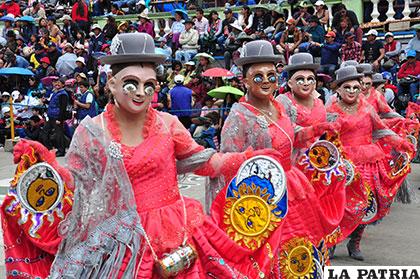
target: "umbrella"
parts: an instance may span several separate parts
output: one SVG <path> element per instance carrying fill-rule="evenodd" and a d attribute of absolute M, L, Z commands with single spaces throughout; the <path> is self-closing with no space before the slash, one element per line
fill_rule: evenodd
<path fill-rule="evenodd" d="M 31 22 L 32 23 L 34 22 L 34 18 L 31 16 L 22 16 L 22 17 L 17 19 L 17 21 Z"/>
<path fill-rule="evenodd" d="M 45 77 L 41 79 L 41 83 L 45 86 L 51 86 L 53 81 L 57 80 L 60 78 L 56 76 L 48 76 L 46 77 Z"/>
<path fill-rule="evenodd" d="M 181 9 L 174 9 L 174 11 L 173 9 L 171 13 L 174 17 L 176 15 L 174 14 L 178 12 L 182 14 L 182 18 L 185 20 L 189 18 L 189 17 L 186 11 Z"/>
<path fill-rule="evenodd" d="M 231 86 L 223 86 L 214 89 L 208 92 L 208 95 L 212 97 L 220 99 L 224 99 L 227 94 L 232 94 L 238 96 L 236 97 L 242 96 L 245 94 L 240 90 Z"/>
<path fill-rule="evenodd" d="M 235 76 L 233 73 L 223 68 L 211 68 L 202 73 L 202 76 L 211 77 L 231 77 Z"/>
<path fill-rule="evenodd" d="M 10 14 L 7 14 L 7 15 L 0 18 L 0 21 L 10 21 L 14 22 L 15 20 L 14 16 Z"/>
<path fill-rule="evenodd" d="M 214 60 L 212 61 L 216 60 L 210 55 L 206 53 L 199 53 L 195 55 L 194 58 L 195 59 L 199 59 L 201 57 L 208 58 L 210 60 Z"/>
<path fill-rule="evenodd" d="M 94 52 L 91 54 L 94 59 L 100 59 L 102 57 L 107 55 L 107 53 L 103 52 Z"/>
<path fill-rule="evenodd" d="M 76 68 L 76 64 L 75 62 L 77 58 L 77 56 L 75 54 L 71 53 L 67 53 L 59 57 L 59 58 L 56 64 L 56 68 L 60 76 L 68 76 L 72 75 L 75 68 Z"/>
<path fill-rule="evenodd" d="M 330 82 L 332 81 L 332 77 L 329 75 L 321 73 L 318 73 L 317 76 L 319 79 L 323 80 L 324 83 Z"/>
<path fill-rule="evenodd" d="M 7 76 L 13 75 L 28 76 L 33 76 L 34 74 L 33 72 L 25 68 L 15 67 L 12 67 L 8 68 L 1 68 L 0 71 L 0 75 Z"/>

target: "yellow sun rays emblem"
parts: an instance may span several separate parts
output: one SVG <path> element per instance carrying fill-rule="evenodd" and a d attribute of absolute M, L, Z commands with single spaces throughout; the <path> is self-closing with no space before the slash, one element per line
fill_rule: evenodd
<path fill-rule="evenodd" d="M 316 266 L 314 262 L 314 250 L 313 246 L 311 242 L 304 238 L 293 238 L 283 244 L 283 250 L 280 255 L 280 266 L 281 270 L 282 278 L 291 279 L 314 279 Z"/>
<path fill-rule="evenodd" d="M 270 196 L 266 189 L 260 190 L 262 189 L 253 183 L 250 185 L 243 183 L 238 187 L 238 191 L 233 191 L 234 197 L 226 198 L 224 217 L 224 222 L 227 234 L 237 243 L 252 250 L 257 249 L 263 245 L 265 241 L 278 226 L 282 219 L 271 212 L 276 209 L 276 205 L 271 203 Z"/>

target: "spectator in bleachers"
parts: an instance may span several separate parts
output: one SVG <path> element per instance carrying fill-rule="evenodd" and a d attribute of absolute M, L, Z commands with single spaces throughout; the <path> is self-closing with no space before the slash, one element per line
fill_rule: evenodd
<path fill-rule="evenodd" d="M 329 75 L 333 77 L 334 73 L 338 66 L 338 59 L 340 56 L 340 51 L 341 45 L 335 41 L 335 34 L 333 31 L 329 31 L 325 36 L 325 40 L 323 44 L 319 43 L 313 42 L 314 45 L 321 48 L 321 63 L 320 71 Z"/>
<path fill-rule="evenodd" d="M 45 56 L 46 57 L 41 58 L 40 63 L 41 61 L 41 66 L 37 68 L 35 75 L 39 80 L 40 80 L 45 77 L 50 76 L 55 76 L 56 74 L 56 70 L 51 65 L 50 59 L 49 58 Z"/>
<path fill-rule="evenodd" d="M 244 31 L 248 33 L 251 32 L 251 28 L 253 24 L 253 20 L 254 14 L 252 13 L 250 8 L 246 5 L 244 5 L 239 15 L 238 20 L 239 25 L 241 26 Z"/>
<path fill-rule="evenodd" d="M 92 11 L 92 16 L 101 16 L 105 14 L 105 10 L 109 11 L 112 1 L 108 0 L 95 0 L 93 4 Z"/>
<path fill-rule="evenodd" d="M 345 37 L 345 43 L 341 46 L 342 61 L 353 60 L 360 62 L 362 61 L 362 47 L 359 43 L 355 41 L 355 35 L 351 32 L 347 32 L 344 37 Z"/>
<path fill-rule="evenodd" d="M 417 55 L 417 59 L 420 59 L 420 27 L 417 27 L 416 32 L 416 36 L 410 40 L 405 50 L 406 54 L 407 53 L 411 50 L 412 50 L 416 51 Z"/>
<path fill-rule="evenodd" d="M 14 52 L 16 52 L 17 49 L 16 34 L 14 30 L 9 30 L 6 35 L 6 41 L 7 39 L 6 48 L 7 48 Z"/>
<path fill-rule="evenodd" d="M 185 21 L 185 29 L 181 34 L 179 38 L 179 42 L 181 46 L 181 49 L 177 50 L 175 54 L 175 59 L 184 63 L 190 61 L 195 54 L 197 54 L 198 49 L 199 47 L 198 42 L 199 36 L 197 30 L 193 29 L 194 23 L 193 21 L 189 19 Z"/>
<path fill-rule="evenodd" d="M 400 42 L 395 40 L 392 32 L 387 32 L 385 35 L 385 45 L 384 43 L 385 59 L 382 68 L 382 72 L 387 71 L 391 73 L 393 77 L 395 77 L 400 61 L 399 57 L 402 51 L 401 43 Z M 396 82 L 396 79 L 394 79 L 394 82 Z"/>
<path fill-rule="evenodd" d="M 211 11 L 209 15 L 209 26 L 208 31 L 204 38 L 204 45 L 202 49 L 203 52 L 207 52 L 211 54 L 212 56 L 215 52 L 216 50 L 216 41 L 218 37 L 222 32 L 222 21 L 219 17 L 217 11 Z"/>
<path fill-rule="evenodd" d="M 59 33 L 61 32 L 59 27 L 57 26 L 55 16 L 49 16 L 48 19 L 48 23 L 47 28 L 49 32 L 49 36 L 50 36 L 56 40 L 57 43 L 59 39 Z"/>
<path fill-rule="evenodd" d="M 34 47 L 34 52 L 31 56 L 29 61 L 33 68 L 37 69 L 39 66 L 41 62 L 39 61 L 45 56 L 45 52 L 44 49 L 41 44 L 37 43 L 36 43 Z"/>
<path fill-rule="evenodd" d="M 321 43 L 324 41 L 325 31 L 325 30 L 320 24 L 318 17 L 314 16 L 311 16 L 308 21 L 308 25 L 305 29 L 305 31 L 310 37 L 312 42 Z M 318 56 L 320 55 L 315 55 Z"/>
<path fill-rule="evenodd" d="M 155 38 L 154 24 L 150 21 L 150 19 L 147 14 L 146 14 L 143 12 L 138 16 L 139 20 L 138 32 L 141 32 L 149 34 L 152 38 Z"/>
<path fill-rule="evenodd" d="M 38 115 L 34 115 L 29 118 L 29 120 L 24 123 L 24 130 L 26 137 L 30 139 L 31 140 L 37 141 L 43 143 L 42 140 L 46 137 L 42 134 L 44 133 L 43 128 L 44 123 L 43 119 L 39 116 Z"/>
<path fill-rule="evenodd" d="M 359 24 L 359 22 L 356 15 L 353 11 L 347 10 L 346 6 L 344 4 L 340 3 L 336 6 L 337 11 L 333 17 L 332 24 L 332 28 L 337 34 L 337 30 L 339 30 L 342 19 L 347 18 L 348 18 L 350 27 L 350 32 L 354 33 L 358 30 Z"/>
<path fill-rule="evenodd" d="M 229 8 L 227 8 L 224 10 L 225 18 L 222 22 L 222 30 L 220 34 L 217 39 L 217 42 L 222 51 L 224 50 L 224 44 L 228 36 L 232 30 L 231 24 L 233 24 L 236 20 L 236 19 L 233 15 L 233 11 Z"/>
<path fill-rule="evenodd" d="M 171 89 L 169 93 L 170 97 L 169 102 L 169 106 L 171 110 L 171 114 L 176 115 L 181 123 L 183 124 L 185 128 L 189 129 L 191 122 L 191 117 L 192 111 L 191 113 L 192 103 L 192 90 L 188 88 L 183 85 L 184 81 L 184 75 L 176 75 L 174 79 L 175 84 L 174 88 Z"/>
<path fill-rule="evenodd" d="M 21 14 L 20 8 L 19 4 L 11 0 L 5 0 L 3 4 L 0 5 L 0 10 L 6 11 L 5 12 L 6 15 L 11 14 L 16 17 L 20 16 Z"/>
<path fill-rule="evenodd" d="M 271 25 L 271 14 L 267 12 L 269 10 L 265 9 L 259 7 L 255 9 L 254 15 L 251 28 L 249 31 L 256 39 L 259 38 L 263 38 L 264 36 L 264 30 Z M 242 29 L 238 31 L 243 31 Z M 240 26 L 239 24 L 236 25 Z"/>
<path fill-rule="evenodd" d="M 184 77 L 185 75 L 184 84 L 185 85 L 187 85 L 189 82 L 190 84 L 191 78 L 194 74 L 195 76 L 195 62 L 192 60 L 185 63 Z"/>
<path fill-rule="evenodd" d="M 110 16 L 107 17 L 107 22 L 104 27 L 103 30 L 103 32 L 105 36 L 106 41 L 111 41 L 114 36 L 118 33 L 118 30 L 116 22 L 115 17 L 110 15 Z"/>
<path fill-rule="evenodd" d="M 86 67 L 86 63 L 84 57 L 81 56 L 77 58 L 75 62 L 76 62 L 76 67 L 73 72 L 73 77 L 75 78 L 78 74 L 83 73 L 86 77 L 88 71 Z"/>
<path fill-rule="evenodd" d="M 341 44 L 344 44 L 345 42 L 345 34 L 349 33 L 350 31 L 352 34 L 351 30 L 352 28 L 350 24 L 349 23 L 349 19 L 345 17 L 346 18 L 341 19 L 341 20 L 338 27 L 333 29 L 333 30 L 336 34 L 336 41 Z"/>
<path fill-rule="evenodd" d="M 71 17 L 68 15 L 64 15 L 61 19 L 63 23 L 63 27 L 61 28 L 62 34 L 63 32 L 66 36 L 68 42 L 72 43 L 76 40 L 77 34 L 77 25 L 73 22 Z"/>
<path fill-rule="evenodd" d="M 419 81 L 417 77 L 420 75 L 420 61 L 416 61 L 416 53 L 414 50 L 410 50 L 407 54 L 407 61 L 401 65 L 401 67 L 398 73 L 398 77 L 400 81 L 398 85 L 398 94 L 400 95 L 408 89 L 411 98 L 410 99 L 411 102 L 416 102 L 419 96 Z"/>
<path fill-rule="evenodd" d="M 100 52 L 102 47 L 105 42 L 105 37 L 100 26 L 98 24 L 94 24 L 91 29 L 93 32 L 94 33 L 92 37 L 91 35 L 90 41 L 89 48 L 90 53 L 96 52 Z"/>
<path fill-rule="evenodd" d="M 62 52 L 58 51 L 56 44 L 52 42 L 51 41 L 48 45 L 47 54 L 50 59 L 51 65 L 51 66 L 55 67 L 58 60 L 61 55 L 61 53 Z"/>
<path fill-rule="evenodd" d="M 118 4 L 115 4 L 115 3 L 111 5 L 111 14 L 115 16 L 124 15 L 125 13 L 119 8 Z"/>
<path fill-rule="evenodd" d="M 21 21 L 20 33 L 23 38 L 24 38 L 25 42 L 29 42 L 30 41 L 30 37 L 34 34 L 36 34 L 36 27 L 34 24 L 34 22 L 25 21 Z"/>
<path fill-rule="evenodd" d="M 293 14 L 293 17 L 296 21 L 296 26 L 299 27 L 303 27 L 308 25 L 308 21 L 312 14 L 308 13 L 307 9 L 309 5 L 306 1 L 301 1 L 299 4 L 299 10 Z"/>
<path fill-rule="evenodd" d="M 198 31 L 200 38 L 201 41 L 207 33 L 208 35 L 209 22 L 207 18 L 205 16 L 204 18 L 204 13 L 203 9 L 199 8 L 196 11 L 196 16 L 194 20 L 194 26 L 197 31 Z"/>
<path fill-rule="evenodd" d="M 315 10 L 314 15 L 318 18 L 321 25 L 325 30 L 327 30 L 329 26 L 329 17 L 330 17 L 328 9 L 324 1 L 323 0 L 319 0 L 315 2 L 314 7 L 315 5 Z"/>
<path fill-rule="evenodd" d="M 73 6 L 72 9 L 71 15 L 73 22 L 75 22 L 78 26 L 81 29 L 86 33 L 90 32 L 89 31 L 89 14 L 88 7 L 85 0 L 77 0 Z"/>
<path fill-rule="evenodd" d="M 279 45 L 277 47 L 278 52 L 283 55 L 285 59 L 285 61 L 288 61 L 288 57 L 294 53 L 297 52 L 298 48 L 301 43 L 303 38 L 302 33 L 296 26 L 296 20 L 292 18 L 286 21 L 287 27 L 287 28 L 282 34 Z"/>
<path fill-rule="evenodd" d="M 185 26 L 184 26 L 182 18 L 183 18 L 183 13 L 178 11 L 174 14 L 175 21 L 172 23 L 170 31 L 167 35 L 167 37 L 171 39 L 172 47 L 172 48 L 174 51 L 179 48 L 179 38 L 181 33 L 185 31 Z"/>
<path fill-rule="evenodd" d="M 45 10 L 40 2 L 36 1 L 32 3 L 32 6 L 30 6 L 26 9 L 24 10 L 22 14 L 24 15 L 31 16 L 33 17 L 35 21 L 37 21 L 41 18 L 46 18 L 46 14 Z"/>
<path fill-rule="evenodd" d="M 225 42 L 224 48 L 225 50 L 224 54 L 225 62 L 225 66 L 226 70 L 231 68 L 231 63 L 233 56 L 234 52 L 236 52 L 241 46 L 241 42 L 237 40 L 239 34 L 243 31 L 241 26 L 240 26 L 238 22 L 234 22 L 236 23 L 231 24 L 232 28 L 232 31 L 228 36 Z"/>
<path fill-rule="evenodd" d="M 380 40 L 377 40 L 378 32 L 374 29 L 372 29 L 368 31 L 367 36 L 367 41 L 363 42 L 362 49 L 362 58 L 366 64 L 367 63 L 372 64 L 375 71 L 378 71 L 381 65 L 381 63 L 385 55 L 385 52 L 383 44 Z"/>
<path fill-rule="evenodd" d="M 98 113 L 98 109 L 94 94 L 89 90 L 89 84 L 87 80 L 83 80 L 77 84 L 80 89 L 80 96 L 74 100 L 74 106 L 76 109 L 76 119 L 77 119 L 79 123 L 87 116 L 93 117 L 97 115 Z"/>
<path fill-rule="evenodd" d="M 131 14 L 132 13 L 136 10 L 135 9 L 137 1 L 138 0 L 120 0 L 118 1 L 113 1 L 113 3 L 117 5 L 119 9 L 126 7 L 128 7 Z"/>
<path fill-rule="evenodd" d="M 12 30 L 13 32 L 13 21 L 11 20 L 4 20 L 3 23 L 4 21 L 4 26 L 1 33 L 1 37 L 6 38 L 7 36 L 5 35 L 9 32 L 8 31 Z M 10 18 L 14 17 L 12 14 Z"/>

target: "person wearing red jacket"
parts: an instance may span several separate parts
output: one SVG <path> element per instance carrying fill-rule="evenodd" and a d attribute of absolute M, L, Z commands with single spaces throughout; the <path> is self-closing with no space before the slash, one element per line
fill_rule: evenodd
<path fill-rule="evenodd" d="M 6 0 L 3 4 L 0 5 L 0 10 L 5 11 L 5 14 L 12 14 L 16 17 L 20 16 L 21 14 L 20 8 L 19 4 L 14 2 L 15 1 L 10 0 Z"/>
<path fill-rule="evenodd" d="M 89 25 L 89 14 L 88 7 L 85 1 L 83 0 L 78 0 L 73 6 L 71 14 L 72 19 L 78 26 L 81 29 L 86 33 L 84 34 L 88 34 L 90 30 Z"/>
<path fill-rule="evenodd" d="M 403 94 L 408 88 L 412 103 L 416 101 L 419 96 L 419 84 L 418 77 L 416 77 L 420 75 L 420 61 L 416 61 L 416 51 L 410 50 L 407 54 L 408 61 L 403 64 L 398 72 L 397 76 L 400 80 L 398 87 L 398 95 Z M 401 83 L 401 79 L 405 79 L 410 76 L 412 78 L 412 82 L 403 84 Z"/>

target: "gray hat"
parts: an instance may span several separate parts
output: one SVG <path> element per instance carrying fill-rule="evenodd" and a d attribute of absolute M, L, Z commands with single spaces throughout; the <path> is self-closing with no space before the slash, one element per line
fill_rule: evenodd
<path fill-rule="evenodd" d="M 101 57 L 100 59 L 103 64 L 107 64 L 112 65 L 112 64 L 135 63 L 151 63 L 160 64 L 164 62 L 166 58 L 164 55 L 156 54 L 155 49 L 154 41 L 152 37 L 146 33 L 126 33 L 122 34 L 119 34 L 114 37 L 111 44 L 111 55 Z"/>
<path fill-rule="evenodd" d="M 239 41 L 252 41 L 253 39 L 252 37 L 248 35 L 244 32 L 242 32 L 237 36 L 236 40 Z"/>
<path fill-rule="evenodd" d="M 285 71 L 289 72 L 299 70 L 316 70 L 318 69 L 320 65 L 316 63 L 313 62 L 313 57 L 311 54 L 307 53 L 297 53 L 290 56 L 288 64 L 289 65 L 284 68 Z"/>
<path fill-rule="evenodd" d="M 340 66 L 340 68 L 342 68 L 348 66 L 355 66 L 355 67 L 359 65 L 359 63 L 355 60 L 348 60 L 343 62 L 342 62 Z"/>
<path fill-rule="evenodd" d="M 357 64 L 356 68 L 359 73 L 361 73 L 365 75 L 373 75 L 374 73 L 373 69 L 371 64 L 367 63 L 363 63 L 358 65 Z"/>
<path fill-rule="evenodd" d="M 382 74 L 378 73 L 376 73 L 372 75 L 372 81 L 374 85 L 378 85 L 384 83 L 386 83 L 387 80 L 383 78 Z"/>
<path fill-rule="evenodd" d="M 239 66 L 243 66 L 249 64 L 254 64 L 258 63 L 271 62 L 274 64 L 281 61 L 281 56 L 274 54 L 273 48 L 270 42 L 263 40 L 257 40 L 247 43 L 243 48 L 243 55 L 235 62 Z"/>
<path fill-rule="evenodd" d="M 347 81 L 351 80 L 355 80 L 359 79 L 363 77 L 363 74 L 359 74 L 355 66 L 347 66 L 339 69 L 335 72 L 336 76 L 336 81 L 337 85 L 339 85 L 344 82 Z"/>

